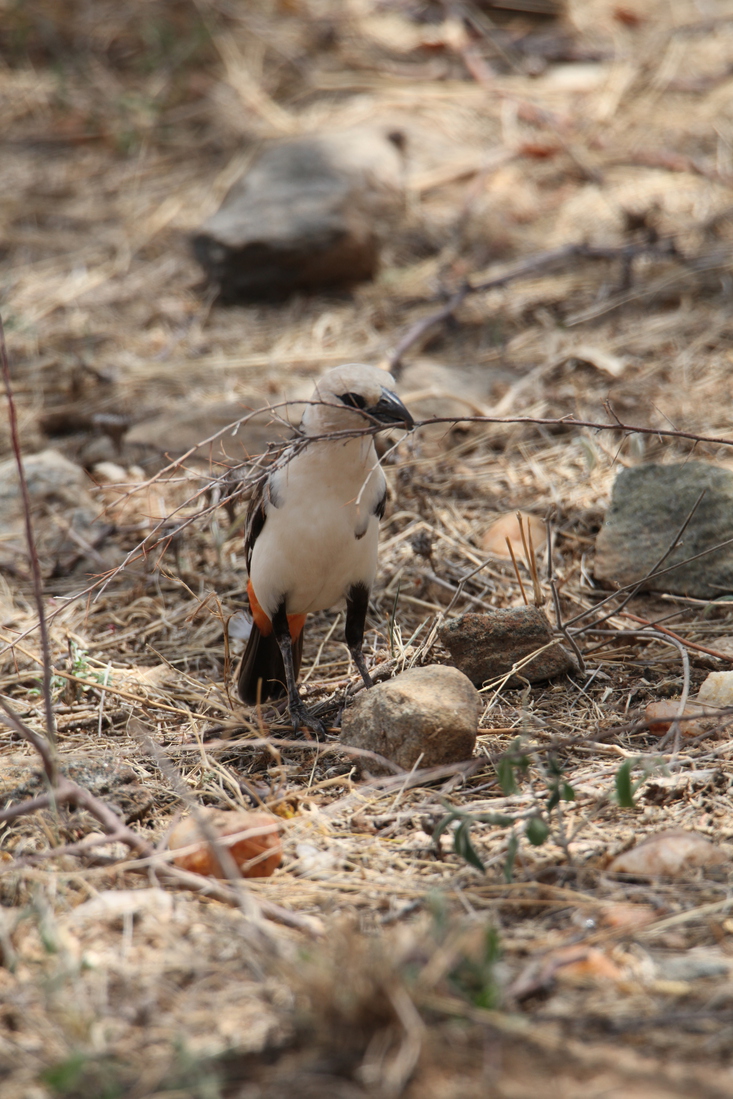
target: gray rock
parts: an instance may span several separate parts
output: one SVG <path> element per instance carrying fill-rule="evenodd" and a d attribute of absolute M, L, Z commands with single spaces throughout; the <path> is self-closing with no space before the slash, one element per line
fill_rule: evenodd
<path fill-rule="evenodd" d="M 192 239 L 194 253 L 225 301 L 282 298 L 298 290 L 313 290 L 324 287 L 344 287 L 373 277 L 378 267 L 380 243 L 402 205 L 402 163 L 399 139 L 375 127 L 361 127 L 339 133 L 301 137 L 266 147 L 242 178 L 231 188 L 219 210 Z"/>
<path fill-rule="evenodd" d="M 68 507 L 88 506 L 90 510 L 95 511 L 93 502 L 88 492 L 90 482 L 84 470 L 54 449 L 48 449 L 36 454 L 23 457 L 23 466 L 32 508 L 43 504 L 50 505 L 57 504 Z M 0 531 L 5 532 L 16 529 L 23 520 L 23 506 L 16 460 L 12 458 L 0 463 Z"/>
<path fill-rule="evenodd" d="M 670 956 L 660 955 L 654 956 L 656 975 L 663 980 L 678 981 L 690 981 L 706 978 L 727 976 L 730 972 L 732 964 L 730 959 L 718 951 L 706 949 L 693 948 L 685 953 Z"/>
<path fill-rule="evenodd" d="M 480 696 L 466 677 L 456 669 L 441 665 L 433 665 L 407 671 L 358 695 L 353 705 L 344 713 L 340 738 L 342 744 L 378 753 L 407 771 L 420 760 L 419 767 L 424 768 L 468 760 L 473 752 L 482 705 Z M 379 769 L 370 761 L 366 765 L 371 772 Z"/>
<path fill-rule="evenodd" d="M 514 665 L 553 640 L 552 628 L 544 612 L 532 605 L 515 608 L 500 609 L 490 613 L 468 613 L 445 623 L 439 631 L 440 639 L 450 653 L 457 667 L 477 686 L 508 673 Z M 577 658 L 556 641 L 551 647 L 535 657 L 520 669 L 519 674 L 508 681 L 508 686 L 520 686 L 524 680 L 541 682 L 562 674 L 577 671 Z"/>
<path fill-rule="evenodd" d="M 733 537 L 733 473 L 703 462 L 669 465 L 647 464 L 623 470 L 616 478 L 606 519 L 597 539 L 594 572 L 596 579 L 613 585 L 624 586 L 641 581 L 655 566 L 672 543 L 703 490 L 705 494 L 679 545 L 663 563 L 664 569 Z M 714 598 L 733 592 L 733 544 L 641 583 L 641 590 L 662 591 L 701 598 Z"/>
<path fill-rule="evenodd" d="M 250 411 L 262 407 L 263 399 L 258 397 L 244 398 L 232 401 L 200 402 L 193 405 L 188 401 L 173 406 L 166 411 L 136 424 L 128 431 L 124 441 L 125 447 L 134 459 L 140 461 L 153 454 L 178 457 L 224 428 L 248 416 Z M 265 451 L 269 442 L 286 437 L 290 429 L 275 417 L 285 417 L 286 409 L 277 409 L 275 413 L 264 411 L 241 424 L 234 436 L 229 431 L 213 442 L 201 448 L 191 457 L 191 461 L 201 461 L 207 464 L 214 461 L 258 455 Z"/>
<path fill-rule="evenodd" d="M 96 551 L 113 527 L 96 519 L 100 509 L 90 492 L 91 483 L 85 471 L 55 449 L 47 449 L 37 454 L 24 456 L 23 463 L 30 500 L 35 539 L 43 570 L 65 574 L 86 558 L 99 567 Z M 0 534 L 4 536 L 0 548 L 0 565 L 25 572 L 28 567 L 24 509 L 15 458 L 0 463 Z"/>

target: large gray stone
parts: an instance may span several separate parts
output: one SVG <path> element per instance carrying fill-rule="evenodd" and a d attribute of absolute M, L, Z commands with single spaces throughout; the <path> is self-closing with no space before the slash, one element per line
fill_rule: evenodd
<path fill-rule="evenodd" d="M 454 667 L 432 665 L 406 671 L 393 679 L 376 685 L 358 695 L 353 705 L 344 713 L 340 738 L 342 744 L 378 753 L 408 771 L 420 760 L 419 767 L 424 768 L 464 761 L 472 757 L 482 705 L 480 695 L 466 677 Z M 374 772 L 379 768 L 370 761 L 365 766 Z"/>
<path fill-rule="evenodd" d="M 22 462 L 33 515 L 42 507 L 62 507 L 68 515 L 69 509 L 84 509 L 92 519 L 98 510 L 89 493 L 90 481 L 84 470 L 55 449 L 47 449 L 36 454 L 24 456 Z M 16 460 L 12 458 L 0 463 L 0 533 L 20 532 L 24 531 L 24 505 L 21 492 Z"/>
<path fill-rule="evenodd" d="M 650 579 L 644 580 L 671 545 L 704 489 L 705 494 L 679 545 L 662 564 L 664 569 L 733 538 L 733 473 L 704 462 L 669 465 L 647 464 L 620 471 L 615 481 L 610 506 L 603 526 L 597 538 L 594 571 L 597 580 L 622 587 L 642 581 L 641 590 L 662 591 L 701 598 L 714 598 L 733 592 L 733 544 Z"/>
<path fill-rule="evenodd" d="M 225 198 L 221 207 L 192 239 L 194 253 L 225 301 L 282 298 L 298 290 L 314 290 L 324 287 L 346 287 L 374 276 L 378 267 L 380 244 L 402 206 L 402 163 L 399 139 L 376 127 L 361 127 L 339 133 L 302 137 L 275 144 L 265 149 Z"/>
<path fill-rule="evenodd" d="M 100 507 L 90 493 L 91 482 L 85 471 L 56 450 L 51 448 L 22 458 L 30 502 L 36 546 L 44 573 L 65 575 L 73 568 L 88 561 L 98 569 L 102 562 L 96 552 L 113 528 L 110 524 L 98 518 Z M 28 553 L 25 534 L 25 513 L 15 458 L 0 463 L 0 565 L 25 573 L 28 569 Z"/>

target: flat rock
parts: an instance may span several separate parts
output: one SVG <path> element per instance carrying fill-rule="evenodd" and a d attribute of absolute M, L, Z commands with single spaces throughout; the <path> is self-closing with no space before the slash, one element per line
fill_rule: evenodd
<path fill-rule="evenodd" d="M 54 449 L 46 449 L 36 454 L 23 456 L 23 468 L 32 506 L 57 503 L 66 506 L 74 506 L 85 502 L 85 494 L 91 485 L 84 470 Z M 0 529 L 5 529 L 23 518 L 23 506 L 16 460 L 12 458 L 0 463 Z M 92 507 L 91 497 L 87 497 L 86 502 Z"/>
<path fill-rule="evenodd" d="M 128 432 L 124 440 L 125 448 L 135 460 L 142 461 L 153 455 L 169 455 L 172 459 L 180 456 L 229 425 L 248 417 L 251 411 L 262 407 L 262 398 L 253 397 L 227 401 L 184 403 L 134 425 Z M 228 432 L 196 451 L 190 460 L 208 463 L 228 458 L 258 455 L 265 451 L 269 442 L 286 437 L 290 429 L 277 417 L 283 417 L 287 410 L 277 409 L 277 415 L 264 411 L 248 419 L 237 428 L 236 433 Z"/>
<path fill-rule="evenodd" d="M 378 267 L 381 240 L 403 203 L 401 139 L 377 127 L 364 126 L 337 133 L 300 137 L 268 146 L 230 190 L 219 209 L 192 239 L 193 252 L 224 301 L 281 299 L 298 290 L 310 291 L 326 287 L 345 287 L 374 276 Z"/>
<path fill-rule="evenodd" d="M 457 667 L 476 685 L 507 675 L 515 665 L 537 650 L 553 641 L 553 632 L 546 615 L 533 605 L 516 608 L 507 608 L 485 613 L 467 613 L 444 624 L 439 631 L 440 640 L 450 653 Z M 577 671 L 577 659 L 557 641 L 550 647 L 530 660 L 506 684 L 511 687 L 520 686 L 525 679 L 533 683 L 544 681 L 565 673 Z"/>
<path fill-rule="evenodd" d="M 97 519 L 100 509 L 90 493 L 91 481 L 84 470 L 55 449 L 49 448 L 36 454 L 23 456 L 23 465 L 30 499 L 35 539 L 43 571 L 63 575 L 85 560 L 91 560 L 98 569 L 100 561 L 95 552 L 112 529 L 110 525 Z M 12 458 L 0 463 L 0 535 L 4 536 L 0 544 L 0 565 L 17 568 L 24 574 L 28 568 L 28 555 L 25 537 L 24 503 L 21 493 L 16 461 Z"/>
<path fill-rule="evenodd" d="M 620 587 L 641 582 L 640 590 L 661 591 L 709 599 L 733 592 L 733 544 L 644 581 L 671 545 L 704 489 L 705 494 L 683 536 L 681 543 L 662 564 L 665 569 L 733 537 L 733 473 L 704 462 L 669 465 L 647 464 L 620 471 L 614 484 L 610 506 L 603 526 L 597 538 L 594 574 L 599 581 Z"/>
<path fill-rule="evenodd" d="M 482 706 L 481 697 L 468 679 L 456 669 L 441 664 L 407 670 L 393 679 L 376 685 L 358 695 L 353 705 L 344 713 L 340 738 L 342 744 L 378 753 L 408 771 L 419 762 L 420 769 L 468 760 L 472 755 Z M 377 766 L 370 761 L 366 765 L 370 771 L 377 771 Z"/>
<path fill-rule="evenodd" d="M 514 380 L 513 375 L 503 366 L 447 364 L 424 354 L 405 363 L 399 374 L 399 394 L 417 418 L 448 417 L 458 419 L 462 416 L 484 415 L 490 412 L 495 401 L 495 392 L 497 385 L 504 388 Z M 424 426 L 420 431 L 418 440 L 421 452 L 424 456 L 442 453 L 455 444 L 458 438 L 463 438 L 466 431 L 479 430 L 478 426 L 460 422 L 454 425 L 446 423 Z"/>

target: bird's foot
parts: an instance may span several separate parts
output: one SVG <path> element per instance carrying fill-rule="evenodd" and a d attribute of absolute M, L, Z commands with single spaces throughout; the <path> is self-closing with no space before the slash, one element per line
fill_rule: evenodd
<path fill-rule="evenodd" d="M 362 678 L 365 687 L 370 688 L 375 684 L 367 668 L 363 654 L 360 647 L 351 649 L 352 658 Z"/>
<path fill-rule="evenodd" d="M 326 728 L 324 724 L 321 720 L 310 713 L 302 702 L 298 700 L 297 704 L 292 700 L 289 706 L 289 710 L 294 732 L 296 735 L 302 728 L 310 730 L 320 737 L 325 737 L 326 733 Z"/>

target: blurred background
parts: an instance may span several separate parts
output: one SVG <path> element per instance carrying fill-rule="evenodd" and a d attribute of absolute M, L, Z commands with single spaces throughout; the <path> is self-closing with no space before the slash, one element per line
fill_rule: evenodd
<path fill-rule="evenodd" d="M 635 417 L 653 421 L 662 389 L 666 416 L 695 418 L 702 407 L 710 430 L 728 418 L 718 384 L 730 367 L 729 304 L 733 114 L 733 22 L 727 2 L 509 0 L 453 3 L 436 0 L 148 0 L 144 2 L 4 3 L 1 24 L 2 193 L 0 199 L 0 298 L 27 450 L 53 445 L 89 469 L 104 459 L 154 466 L 157 455 L 182 449 L 224 424 L 233 406 L 308 392 L 312 375 L 339 360 L 385 361 L 405 330 L 439 306 L 469 275 L 478 280 L 512 262 L 563 245 L 642 246 L 634 259 L 570 263 L 465 301 L 452 324 L 430 328 L 400 363 L 402 391 L 422 394 L 417 412 L 493 407 L 538 364 L 548 368 L 518 399 L 526 413 L 598 415 L 608 395 Z M 362 135 L 370 128 L 391 137 L 390 200 L 369 208 L 370 276 L 352 285 L 339 271 L 326 286 L 283 287 L 279 300 L 221 302 L 222 287 L 195 260 L 192 243 L 235 183 L 273 142 L 355 133 L 362 181 L 384 183 L 384 164 Z M 643 246 L 673 240 L 685 263 Z M 9 453 L 3 424 L 0 450 Z"/>
<path fill-rule="evenodd" d="M 546 516 L 563 621 L 587 618 L 650 533 L 644 496 L 603 574 L 594 552 L 617 474 L 648 460 L 687 469 L 692 455 L 731 478 L 732 449 L 694 436 L 730 436 L 733 347 L 733 6 L 724 0 L 0 0 L 0 301 L 49 617 L 61 766 L 158 844 L 187 800 L 223 809 L 265 804 L 283 817 L 285 866 L 252 892 L 291 913 L 288 950 L 260 969 L 240 911 L 121 869 L 115 846 L 99 865 L 63 851 L 99 826 L 84 812 L 22 815 L 3 831 L 1 1076 L 4 1099 L 127 1095 L 376 1097 L 617 1096 L 730 1096 L 729 847 L 718 869 L 656 887 L 614 880 L 608 862 L 647 830 L 677 828 L 730 842 L 730 744 L 688 737 L 661 778 L 659 737 L 645 723 L 645 704 L 696 690 L 733 634 L 729 601 L 704 587 L 680 596 L 646 594 L 582 639 L 588 674 L 487 691 L 472 768 L 413 789 L 406 775 L 365 795 L 351 758 L 326 746 L 249 743 L 275 718 L 245 710 L 228 691 L 238 642 L 226 625 L 245 602 L 241 499 L 217 506 L 233 485 L 216 478 L 261 452 L 284 428 L 268 413 L 226 429 L 265 404 L 306 397 L 323 368 L 352 360 L 389 366 L 412 414 L 449 420 L 411 433 L 384 464 L 390 489 L 365 647 L 368 662 L 395 671 L 449 657 L 430 640 L 437 615 L 520 607 L 523 598 L 504 535 L 523 508 L 542 558 Z M 37 618 L 5 391 L 0 392 L 0 688 L 33 728 L 44 728 Z M 546 812 L 561 779 L 573 786 L 549 842 L 536 848 L 489 824 L 473 831 L 485 876 L 430 837 L 447 806 Z M 335 722 L 353 679 L 337 609 L 309 621 L 301 688 Z M 36 754 L 2 726 L 2 805 L 42 792 Z M 732 508 L 724 493 L 714 537 L 727 545 Z M 322 945 L 306 942 L 299 917 L 316 918 Z M 643 630 L 659 621 L 685 633 L 679 642 Z M 471 942 L 440 937 L 469 920 Z M 659 535 L 671 546 L 683 520 Z M 466 424 L 474 413 L 505 422 Z M 678 496 L 662 477 L 663 504 Z"/>

